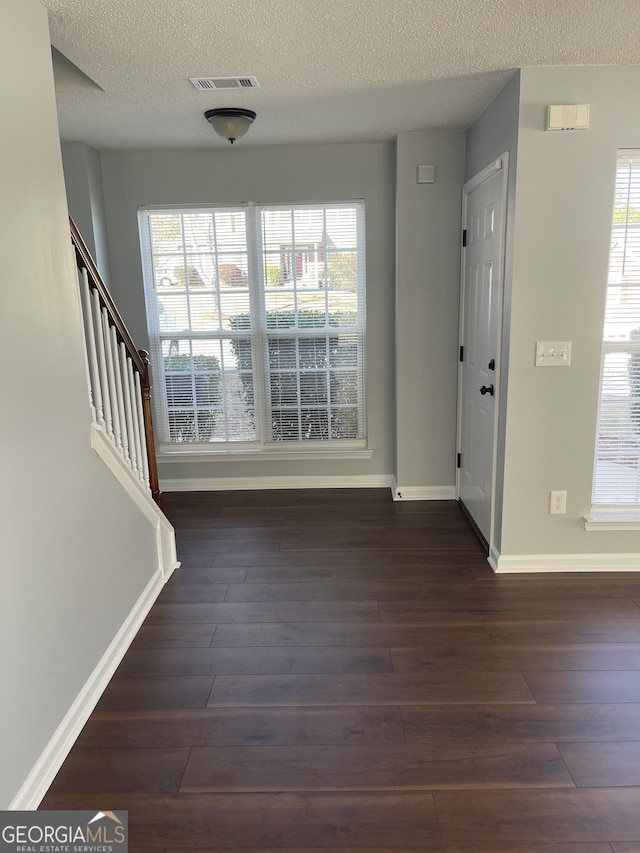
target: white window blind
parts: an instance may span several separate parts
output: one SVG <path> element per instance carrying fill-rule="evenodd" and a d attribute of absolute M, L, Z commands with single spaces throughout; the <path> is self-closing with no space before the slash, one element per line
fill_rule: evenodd
<path fill-rule="evenodd" d="M 593 500 L 593 505 L 640 505 L 640 150 L 624 150 L 619 152 L 616 175 L 615 199 L 611 237 L 602 358 L 602 377 L 599 410 Z"/>
<path fill-rule="evenodd" d="M 364 206 L 362 201 L 336 204 L 287 205 L 254 205 L 184 209 L 142 210 L 139 216 L 149 334 L 155 381 L 156 421 L 161 445 L 189 444 L 211 450 L 224 443 L 259 445 L 298 442 L 357 442 L 366 439 L 365 372 L 365 283 Z"/>

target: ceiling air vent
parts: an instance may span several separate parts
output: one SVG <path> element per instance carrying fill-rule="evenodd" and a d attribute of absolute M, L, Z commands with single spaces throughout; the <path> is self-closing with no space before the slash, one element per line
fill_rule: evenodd
<path fill-rule="evenodd" d="M 237 89 L 254 89 L 259 87 L 258 80 L 254 77 L 224 77 L 222 78 L 189 78 L 190 81 L 197 90 L 202 91 L 224 90 Z"/>

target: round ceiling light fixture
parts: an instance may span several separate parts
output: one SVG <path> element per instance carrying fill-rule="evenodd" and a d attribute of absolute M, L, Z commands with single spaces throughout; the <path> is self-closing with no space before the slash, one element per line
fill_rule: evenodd
<path fill-rule="evenodd" d="M 218 135 L 226 139 L 232 144 L 238 139 L 244 136 L 247 132 L 250 126 L 256 117 L 256 112 L 247 109 L 227 107 L 229 108 L 222 108 L 212 109 L 205 112 L 204 116 Z"/>

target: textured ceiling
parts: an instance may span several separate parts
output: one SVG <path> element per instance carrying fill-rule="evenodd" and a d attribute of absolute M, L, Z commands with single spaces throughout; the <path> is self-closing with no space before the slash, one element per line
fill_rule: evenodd
<path fill-rule="evenodd" d="M 219 106 L 244 106 L 257 111 L 257 119 L 241 145 L 387 139 L 402 131 L 467 127 L 501 88 L 514 68 L 530 65 L 633 64 L 640 62 L 640 0 L 262 0 L 231 3 L 219 0 L 42 0 L 49 11 L 52 44 L 104 91 L 72 87 L 57 94 L 62 137 L 104 147 L 225 146 L 202 117 L 204 110 Z M 262 88 L 252 91 L 196 92 L 187 77 L 256 76 Z"/>

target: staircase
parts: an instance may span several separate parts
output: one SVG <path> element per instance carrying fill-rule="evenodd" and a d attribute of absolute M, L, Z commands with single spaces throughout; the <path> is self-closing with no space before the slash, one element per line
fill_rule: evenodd
<path fill-rule="evenodd" d="M 89 401 L 93 422 L 112 447 L 132 476 L 162 509 L 162 496 L 159 488 L 151 405 L 152 375 L 147 351 L 136 348 L 81 235 L 70 216 L 71 240 L 74 248 L 82 301 L 89 386 Z"/>

